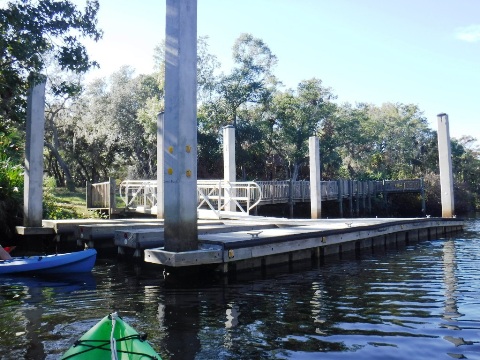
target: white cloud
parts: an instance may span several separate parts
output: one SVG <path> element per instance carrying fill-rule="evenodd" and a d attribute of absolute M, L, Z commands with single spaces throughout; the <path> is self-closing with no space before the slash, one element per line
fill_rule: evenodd
<path fill-rule="evenodd" d="M 456 38 L 463 41 L 470 42 L 480 42 L 480 25 L 470 25 L 470 26 L 459 28 L 456 31 Z"/>

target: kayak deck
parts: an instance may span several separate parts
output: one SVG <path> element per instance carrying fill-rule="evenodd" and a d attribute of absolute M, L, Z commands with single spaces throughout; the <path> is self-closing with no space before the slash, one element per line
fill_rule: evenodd
<path fill-rule="evenodd" d="M 150 345 L 146 340 L 146 336 L 142 335 L 121 319 L 116 313 L 112 313 L 101 320 L 81 337 L 62 357 L 63 360 L 70 359 L 100 359 L 141 360 L 154 359 L 161 360 L 161 358 Z M 112 347 L 114 351 L 112 355 Z"/>

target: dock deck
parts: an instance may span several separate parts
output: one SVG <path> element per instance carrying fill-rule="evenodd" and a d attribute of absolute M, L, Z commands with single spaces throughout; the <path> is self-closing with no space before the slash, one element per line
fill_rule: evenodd
<path fill-rule="evenodd" d="M 198 249 L 185 252 L 170 252 L 165 250 L 164 246 L 163 220 L 145 219 L 44 220 L 42 230 L 52 234 L 59 245 L 74 247 L 85 246 L 101 249 L 117 250 L 118 254 L 129 254 L 133 252 L 133 257 L 142 258 L 147 262 L 174 268 L 182 268 L 196 266 L 218 267 L 224 273 L 312 259 L 323 259 L 329 256 L 339 256 L 343 253 L 352 251 L 359 252 L 380 247 L 386 248 L 428 239 L 440 238 L 463 230 L 464 220 L 454 218 L 372 218 L 308 219 L 293 219 L 252 216 L 236 212 L 230 213 L 224 212 L 222 219 L 206 219 L 206 215 L 199 211 L 198 230 Z"/>
<path fill-rule="evenodd" d="M 175 253 L 167 251 L 163 248 L 145 249 L 145 261 L 174 268 L 193 266 L 207 266 L 216 265 L 223 273 L 266 266 L 310 259 L 321 259 L 328 256 L 341 254 L 350 251 L 360 251 L 377 247 L 386 247 L 442 237 L 463 230 L 464 223 L 462 219 L 430 218 L 412 218 L 330 219 L 312 220 L 265 218 L 250 216 L 249 218 L 225 221 L 226 231 L 199 235 L 199 250 Z M 238 224 L 247 222 L 252 228 L 248 230 L 228 230 L 228 225 Z M 255 230 L 255 226 L 269 225 Z"/>

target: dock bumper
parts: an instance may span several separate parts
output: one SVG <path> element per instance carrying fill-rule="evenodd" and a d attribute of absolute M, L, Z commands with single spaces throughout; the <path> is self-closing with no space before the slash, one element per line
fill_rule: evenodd
<path fill-rule="evenodd" d="M 184 252 L 172 252 L 164 250 L 164 248 L 158 248 L 145 250 L 144 261 L 148 262 L 173 267 L 177 267 L 214 264 L 219 264 L 223 262 L 222 256 L 223 250 L 221 245 L 201 245 L 199 250 L 188 251 Z"/>
<path fill-rule="evenodd" d="M 16 233 L 19 235 L 25 236 L 36 235 L 54 235 L 55 233 L 54 229 L 47 227 L 34 227 L 16 226 Z"/>

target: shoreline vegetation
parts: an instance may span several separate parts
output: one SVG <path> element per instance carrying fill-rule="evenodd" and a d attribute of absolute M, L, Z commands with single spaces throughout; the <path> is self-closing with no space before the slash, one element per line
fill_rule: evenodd
<path fill-rule="evenodd" d="M 151 73 L 137 75 L 131 66 L 123 66 L 108 77 L 85 83 L 83 75 L 98 64 L 90 58 L 82 41 L 88 39 L 99 41 L 104 33 L 97 28 L 99 0 L 89 1 L 83 9 L 70 2 L 18 0 L 10 0 L 0 10 L 0 38 L 6 50 L 0 54 L 0 210 L 0 238 L 2 242 L 15 237 L 15 225 L 22 224 L 23 174 L 27 93 L 33 84 L 46 80 L 44 156 L 44 219 L 100 216 L 88 212 L 81 203 L 85 198 L 80 189 L 86 182 L 97 183 L 112 177 L 118 179 L 154 179 L 157 172 L 157 115 L 165 109 L 165 43 L 158 44 L 154 51 L 154 67 Z M 233 42 L 231 68 L 223 71 L 218 57 L 209 50 L 208 37 L 198 37 L 197 45 L 197 178 L 202 179 L 223 179 L 222 128 L 233 125 L 235 131 L 237 175 L 238 181 L 309 180 L 308 138 L 313 135 L 319 137 L 322 179 L 391 180 L 423 178 L 425 183 L 427 215 L 437 216 L 441 213 L 439 179 L 437 132 L 430 127 L 420 105 L 389 102 L 383 104 L 357 103 L 338 103 L 334 89 L 315 77 L 301 81 L 293 88 L 286 88 L 274 73 L 280 60 L 265 42 L 251 34 L 243 33 Z M 480 148 L 476 139 L 468 135 L 450 140 L 455 188 L 455 209 L 458 214 L 480 209 Z M 376 212 L 378 216 L 421 216 L 419 196 L 403 196 L 391 201 L 388 214 L 379 203 Z M 325 216 L 335 216 L 335 204 L 326 202 Z M 282 214 L 283 210 L 264 208 L 261 212 L 271 210 Z M 323 74 L 321 67 L 314 74 Z"/>

